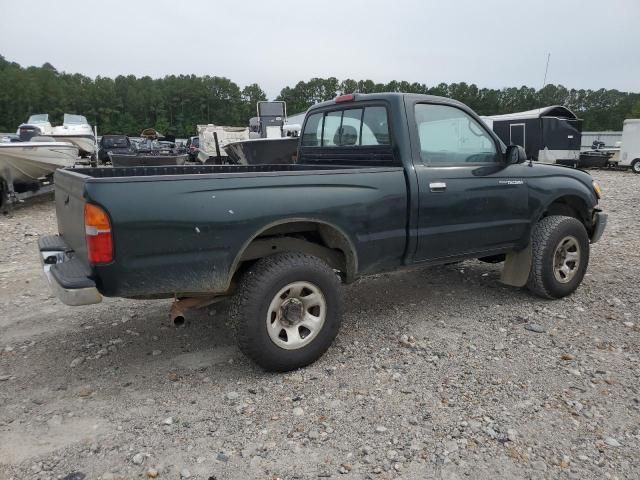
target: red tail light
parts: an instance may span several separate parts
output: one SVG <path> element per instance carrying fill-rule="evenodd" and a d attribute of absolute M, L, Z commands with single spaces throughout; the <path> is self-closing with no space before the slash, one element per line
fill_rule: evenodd
<path fill-rule="evenodd" d="M 346 95 L 341 95 L 336 97 L 335 100 L 336 103 L 339 103 L 353 101 L 355 97 L 354 94 L 344 94 Z"/>
<path fill-rule="evenodd" d="M 103 209 L 95 205 L 86 203 L 84 210 L 84 217 L 86 240 L 88 259 L 91 264 L 103 264 L 113 262 L 113 246 L 111 228 L 109 217 Z"/>

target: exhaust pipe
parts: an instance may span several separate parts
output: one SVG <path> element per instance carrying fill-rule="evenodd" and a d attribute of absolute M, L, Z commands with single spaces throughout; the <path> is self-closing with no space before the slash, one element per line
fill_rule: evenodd
<path fill-rule="evenodd" d="M 209 296 L 205 297 L 188 297 L 176 298 L 170 307 L 169 316 L 175 327 L 182 327 L 185 323 L 185 315 L 187 311 L 202 308 L 220 301 L 226 297 L 223 296 Z"/>

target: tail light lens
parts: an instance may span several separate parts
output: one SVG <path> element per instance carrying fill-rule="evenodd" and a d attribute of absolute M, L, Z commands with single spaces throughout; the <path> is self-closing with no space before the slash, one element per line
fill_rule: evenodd
<path fill-rule="evenodd" d="M 113 245 L 110 221 L 108 216 L 103 209 L 95 205 L 86 203 L 84 210 L 84 219 L 86 240 L 88 259 L 91 264 L 101 264 L 113 262 Z"/>
<path fill-rule="evenodd" d="M 335 98 L 335 102 L 338 103 L 354 101 L 355 97 L 355 95 L 353 94 L 347 94 L 338 96 Z"/>

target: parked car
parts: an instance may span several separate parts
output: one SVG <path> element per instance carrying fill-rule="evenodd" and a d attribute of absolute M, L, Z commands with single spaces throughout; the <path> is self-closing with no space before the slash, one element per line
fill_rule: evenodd
<path fill-rule="evenodd" d="M 199 136 L 192 136 L 187 140 L 186 147 L 190 162 L 194 162 L 197 161 L 199 150 Z"/>
<path fill-rule="evenodd" d="M 188 306 L 202 305 L 233 295 L 231 312 L 241 350 L 265 369 L 279 371 L 300 368 L 316 360 L 329 348 L 340 327 L 343 302 L 339 283 L 349 283 L 362 276 L 417 265 L 433 265 L 478 258 L 490 262 L 504 261 L 502 282 L 518 287 L 527 286 L 535 294 L 545 298 L 563 298 L 578 289 L 588 266 L 590 245 L 601 237 L 608 217 L 598 209 L 599 187 L 587 172 L 527 161 L 522 146 L 505 146 L 468 106 L 453 100 L 423 94 L 348 94 L 312 107 L 305 118 L 297 164 L 232 166 L 213 165 L 111 169 L 78 168 L 57 171 L 55 181 L 59 235 L 43 237 L 39 242 L 45 272 L 56 295 L 67 305 L 92 304 L 106 297 L 179 299 L 173 316 L 179 317 Z"/>
<path fill-rule="evenodd" d="M 103 135 L 99 141 L 98 162 L 102 164 L 111 162 L 109 155 L 109 151 L 116 154 L 131 154 L 135 153 L 135 149 L 129 139 L 126 135 Z"/>

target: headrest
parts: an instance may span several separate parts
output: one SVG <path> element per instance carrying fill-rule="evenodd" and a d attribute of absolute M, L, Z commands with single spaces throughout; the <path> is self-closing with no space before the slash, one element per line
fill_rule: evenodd
<path fill-rule="evenodd" d="M 346 125 L 336 131 L 336 133 L 334 136 L 334 144 L 341 146 L 347 146 L 356 145 L 358 137 L 358 133 L 356 128 L 352 126 Z"/>

